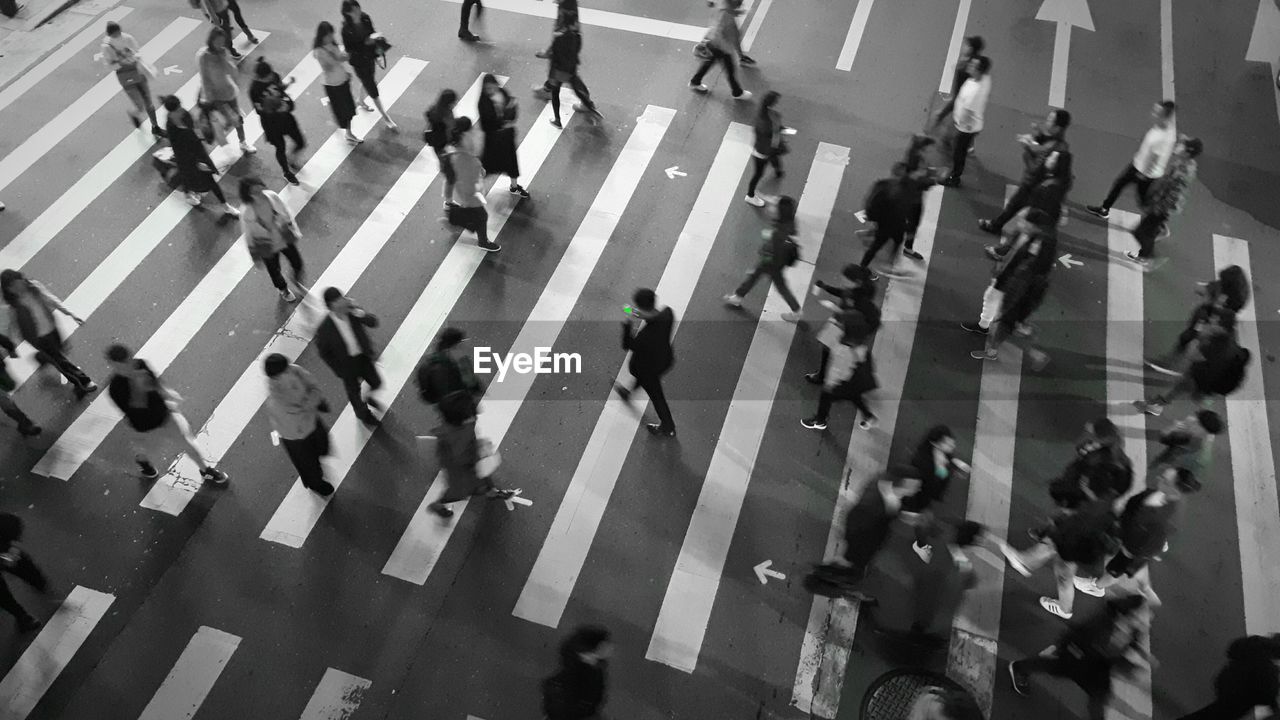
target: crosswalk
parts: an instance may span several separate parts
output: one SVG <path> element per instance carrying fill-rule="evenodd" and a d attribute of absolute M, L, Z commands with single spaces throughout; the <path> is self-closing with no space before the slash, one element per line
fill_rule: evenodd
<path fill-rule="evenodd" d="M 662 596 L 648 627 L 647 661 L 699 677 L 717 601 L 748 571 L 729 564 L 746 496 L 763 481 L 757 463 L 770 418 L 780 412 L 784 370 L 804 329 L 780 320 L 786 304 L 771 287 L 758 318 L 735 318 L 754 327 L 745 356 L 727 359 L 736 383 L 717 424 L 692 513 L 667 566 L 644 565 Z M 218 464 L 253 468 L 254 460 L 235 457 L 248 435 L 264 435 L 262 359 L 275 352 L 302 362 L 323 312 L 319 294 L 329 285 L 347 291 L 372 274 L 397 272 L 380 261 L 385 249 L 412 226 L 433 224 L 440 169 L 431 148 L 420 148 L 348 238 L 313 237 L 340 247 L 304 300 L 281 320 L 256 318 L 266 340 L 254 354 L 219 359 L 243 372 L 227 387 L 208 388 L 217 406 L 194 420 L 201 449 Z M 593 428 L 550 484 L 525 489 L 538 508 L 555 506 L 514 604 L 497 610 L 533 627 L 563 630 L 590 578 L 600 572 L 588 564 L 599 535 L 610 531 L 608 511 L 629 457 L 646 452 L 637 436 L 644 408 L 609 396 L 594 398 Z M 509 350 L 515 354 L 566 343 L 565 327 L 576 319 L 603 320 L 600 310 L 582 310 L 590 281 L 610 272 L 600 264 L 628 214 L 661 171 L 654 159 L 672 145 L 684 111 L 638 102 L 635 120 L 608 150 L 610 168 L 588 204 L 533 306 L 510 311 L 521 327 Z M 846 511 L 889 460 L 906 383 L 947 191 L 930 190 L 915 245 L 926 261 L 887 283 L 883 300 L 884 324 L 875 345 L 881 392 L 879 429 L 837 439 L 845 456 L 838 488 L 832 488 L 827 554 L 834 553 Z M 1280 546 L 1274 464 L 1260 372 L 1250 374 L 1245 390 L 1227 402 L 1247 626 L 1252 633 L 1273 629 L 1280 615 L 1280 578 L 1264 549 Z M 681 162 L 700 188 L 654 286 L 660 301 L 682 318 L 702 314 L 700 285 L 718 270 L 709 262 L 727 227 L 752 213 L 738 200 L 751 155 L 751 126 L 730 120 L 714 130 L 720 142 Z M 1136 217 L 1116 209 L 1106 230 L 1081 231 L 1107 248 L 1106 401 L 1136 467 L 1146 466 L 1146 418 L 1125 409 L 1143 393 L 1143 276 L 1120 259 Z M 1008 534 L 1023 362 L 1018 348 L 1008 344 L 981 372 L 967 514 L 1000 537 Z M 405 390 L 418 363 L 491 257 L 463 232 L 426 277 L 415 278 L 417 297 L 393 326 L 379 362 L 385 385 L 377 393 L 388 407 L 417 400 Z M 351 491 L 341 490 L 373 439 L 392 430 L 367 428 L 347 406 L 337 416 L 325 475 L 338 491 L 322 498 L 300 484 L 238 474 L 234 482 L 270 484 L 279 500 L 264 527 L 250 529 L 275 556 L 298 557 Z M 111 610 L 116 595 L 77 585 L 0 681 L 0 720 L 27 718 Z M 153 144 L 145 126 L 122 137 L 102 137 L 106 153 L 85 173 L 48 193 L 56 198 L 0 246 L 0 267 L 22 269 L 66 239 L 67 229 L 146 157 Z M 794 646 L 776 649 L 796 658 L 791 705 L 812 717 L 835 718 L 861 608 L 847 600 L 804 599 L 809 615 L 790 628 Z M 240 238 L 224 252 L 200 259 L 204 276 L 174 304 L 138 321 L 151 331 L 137 353 L 161 374 L 196 349 L 192 342 L 245 283 L 261 282 Z M 788 160 L 806 179 L 798 195 L 802 261 L 786 272 L 794 294 L 805 298 L 820 259 L 848 253 L 830 248 L 848 229 L 834 224 L 845 192 L 857 151 L 820 138 Z M 252 636 L 193 617 L 194 632 L 179 656 L 153 658 L 171 668 L 140 715 L 145 719 L 195 718 L 230 665 L 253 661 Z M 193 212 L 179 192 L 169 193 L 66 295 L 65 304 L 91 326 L 120 320 L 102 311 L 146 273 L 151 256 Z M 978 553 L 980 584 L 955 622 L 947 669 L 991 710 L 1006 588 L 1000 556 Z M 442 491 L 442 475 L 418 476 L 416 468 L 404 474 L 426 487 L 407 506 L 393 508 L 399 538 L 380 561 L 381 572 L 407 589 L 427 585 L 462 521 L 467 502 L 455 503 L 456 517 L 441 521 L 425 509 Z M 69 491 L 85 485 L 122 417 L 105 393 L 49 422 L 53 439 L 30 470 L 34 476 L 62 480 Z M 0 190 L 19 181 L 117 94 L 119 84 L 108 74 L 0 161 Z M 311 200 L 349 173 L 347 160 L 378 142 L 353 147 L 336 131 L 317 148 L 281 196 L 311 242 Z M 384 680 L 332 656 L 306 704 L 289 712 L 305 720 L 350 717 Z M 572 98 L 563 107 L 564 132 L 550 126 L 550 107 L 535 113 L 518 149 L 523 181 L 536 196 L 558 179 L 539 174 L 553 159 L 574 153 Z M 478 422 L 478 433 L 502 447 L 520 418 L 537 411 L 534 374 L 514 374 L 489 386 Z M 206 492 L 194 461 L 180 454 L 137 503 L 149 518 L 190 518 L 192 501 Z M 383 106 L 409 117 L 398 103 L 424 84 L 428 61 L 401 56 L 380 79 Z M 510 221 L 524 210 L 499 181 L 488 191 L 489 233 L 496 241 L 521 242 L 524 224 Z M 178 17 L 145 45 L 152 58 L 192 43 L 198 21 Z M 19 401 L 40 397 L 34 351 L 26 346 L 8 366 L 20 387 Z M 1128 679 L 1119 693 L 1135 718 L 1150 718 L 1152 677 Z M 1215 235 L 1214 262 L 1250 267 L 1247 241 Z M 293 66 L 290 94 L 300 99 L 321 76 L 309 52 Z M 59 68 L 46 62 L 30 80 L 0 92 L 0 113 Z M 215 150 L 214 160 L 228 175 L 245 158 L 233 140 Z M 1251 308 L 1241 315 L 1241 342 L 1258 354 L 1257 317 Z M 460 97 L 459 114 L 475 118 L 481 83 L 477 77 Z M 61 63 L 86 52 L 88 30 L 55 56 Z M 655 21 L 649 34 L 685 39 L 688 29 Z M 362 112 L 352 124 L 358 136 L 374 133 L 378 116 Z M 261 119 L 249 112 L 244 125 L 250 145 L 262 139 Z M 606 28 L 617 19 L 602 11 L 584 11 L 584 18 Z M 198 83 L 193 78 L 176 91 L 186 104 L 194 101 Z M 530 14 L 551 12 L 517 0 L 499 0 Z M 854 18 L 865 25 L 873 0 L 860 0 Z M 852 65 L 863 29 L 841 55 Z M 627 378 L 625 359 L 610 377 Z"/>

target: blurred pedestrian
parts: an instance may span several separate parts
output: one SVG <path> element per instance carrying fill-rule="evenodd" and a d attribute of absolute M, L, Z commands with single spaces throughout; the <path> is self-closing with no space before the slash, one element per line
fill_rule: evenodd
<path fill-rule="evenodd" d="M 590 97 L 590 92 L 579 74 L 582 39 L 576 12 L 563 13 L 564 3 L 561 3 L 562 15 L 565 19 L 565 24 L 554 33 L 548 54 L 550 67 L 548 77 L 542 89 L 550 101 L 553 112 L 552 125 L 558 128 L 563 128 L 560 113 L 560 87 L 567 82 L 579 100 L 574 106 L 574 111 L 589 113 L 597 122 L 603 117 Z"/>
<path fill-rule="evenodd" d="M 1126 253 L 1126 257 L 1135 262 L 1145 271 L 1153 269 L 1154 246 L 1158 235 L 1168 232 L 1167 223 L 1173 215 L 1181 213 L 1185 203 L 1186 195 L 1196 178 L 1197 166 L 1196 158 L 1202 153 L 1203 145 L 1199 139 L 1183 136 L 1175 147 L 1165 174 L 1151 184 L 1140 222 L 1130 231 L 1139 245 L 1139 251 Z"/>
<path fill-rule="evenodd" d="M 870 324 L 858 314 L 850 313 L 843 322 L 843 334 L 838 344 L 832 346 L 816 414 L 801 421 L 803 427 L 814 430 L 825 430 L 831 408 L 837 400 L 849 400 L 862 415 L 859 425 L 862 430 L 870 430 L 877 425 L 878 419 L 865 400 L 864 395 L 878 387 L 870 345 L 872 334 Z"/>
<path fill-rule="evenodd" d="M 1027 550 L 1019 551 L 1007 545 L 1002 545 L 1002 551 L 1011 566 L 1021 575 L 1028 577 L 1037 569 L 1052 561 L 1057 588 L 1057 599 L 1042 595 L 1039 601 L 1044 610 L 1065 619 L 1070 619 L 1074 613 L 1075 585 L 1074 580 L 1078 574 L 1084 577 L 1095 577 L 1100 574 L 1102 562 L 1116 552 L 1116 519 L 1113 513 L 1111 500 L 1100 500 L 1084 504 L 1073 513 L 1058 516 L 1039 542 Z"/>
<path fill-rule="evenodd" d="M 255 76 L 249 88 L 249 98 L 259 116 L 265 138 L 275 149 L 275 157 L 287 182 L 298 186 L 299 181 L 295 174 L 299 166 L 294 158 L 306 147 L 306 141 L 294 116 L 295 102 L 286 90 L 294 81 L 292 77 L 283 81 L 264 57 L 258 56 L 255 66 Z M 286 137 L 293 140 L 292 157 L 287 151 Z"/>
<path fill-rule="evenodd" d="M 489 238 L 484 180 L 486 172 L 474 146 L 479 142 L 474 137 L 472 121 L 467 116 L 456 119 L 452 138 L 445 152 L 449 164 L 454 174 L 454 189 L 453 204 L 447 207 L 448 220 L 451 224 L 476 233 L 478 247 L 487 252 L 498 252 L 502 247 Z"/>
<path fill-rule="evenodd" d="M 1179 335 L 1174 347 L 1163 356 L 1147 360 L 1146 365 L 1155 371 L 1168 375 L 1181 375 L 1189 365 L 1188 352 L 1213 323 L 1226 328 L 1225 314 L 1235 315 L 1249 303 L 1251 291 L 1250 281 L 1240 266 L 1233 265 L 1222 269 L 1214 281 L 1199 282 L 1197 293 L 1201 299 L 1191 315 L 1186 327 Z"/>
<path fill-rule="evenodd" d="M 458 33 L 458 38 L 467 42 L 479 42 L 481 38 L 470 31 L 469 24 L 473 7 L 474 7 L 476 18 L 479 19 L 483 13 L 484 7 L 480 0 L 462 0 L 460 18 L 460 23 Z"/>
<path fill-rule="evenodd" d="M 720 6 L 717 12 L 716 18 L 699 47 L 703 48 L 702 62 L 689 82 L 689 86 L 693 91 L 706 94 L 710 90 L 701 81 L 715 63 L 720 62 L 734 99 L 745 101 L 752 97 L 752 93 L 743 89 L 737 78 L 737 67 L 740 60 L 740 52 L 741 40 L 737 17 L 743 13 L 742 4 L 743 0 L 720 0 Z"/>
<path fill-rule="evenodd" d="M 1226 428 L 1220 414 L 1210 410 L 1201 409 L 1178 422 L 1160 435 L 1159 442 L 1162 448 L 1150 462 L 1149 476 L 1153 479 L 1160 476 L 1167 467 L 1187 470 L 1201 484 L 1208 481 L 1212 464 L 1214 439 Z"/>
<path fill-rule="evenodd" d="M 818 303 L 832 313 L 818 334 L 817 339 L 822 347 L 819 368 L 803 376 L 808 383 L 819 385 L 823 384 L 832 348 L 839 343 L 850 324 L 850 318 L 855 315 L 865 322 L 870 332 L 874 333 L 881 326 L 881 311 L 874 303 L 875 287 L 867 270 L 859 265 L 850 263 L 845 266 L 841 273 L 845 280 L 845 285 L 832 285 L 819 280 L 814 283 L 813 295 L 820 298 L 823 293 L 831 295 L 832 300 L 822 299 Z"/>
<path fill-rule="evenodd" d="M 799 249 L 796 240 L 798 232 L 796 221 L 797 203 L 791 196 L 781 196 L 773 205 L 771 226 L 763 232 L 764 240 L 759 250 L 757 262 L 734 291 L 723 298 L 725 303 L 736 308 L 741 307 L 743 298 L 761 277 L 768 277 L 791 311 L 782 315 L 782 319 L 789 322 L 799 321 L 801 306 L 786 283 L 785 269 L 799 260 Z"/>
<path fill-rule="evenodd" d="M 455 110 L 458 100 L 457 93 L 451 89 L 445 89 L 440 92 L 435 103 L 425 111 L 426 129 L 424 133 L 424 142 L 432 148 L 436 155 L 441 173 L 445 180 L 443 188 L 444 207 L 448 208 L 453 203 L 452 199 L 456 175 L 449 160 L 446 150 L 451 138 L 455 124 Z"/>
<path fill-rule="evenodd" d="M 874 237 L 861 259 L 861 266 L 869 271 L 873 281 L 879 280 L 879 274 L 870 268 L 872 261 L 885 245 L 892 243 L 894 253 L 903 248 L 910 217 L 911 207 L 914 197 L 912 187 L 913 181 L 908 178 L 907 163 L 900 162 L 893 165 L 891 177 L 878 180 L 873 184 L 864 202 L 866 220 L 874 225 Z M 909 245 L 903 252 L 910 252 L 915 259 L 921 258 Z"/>
<path fill-rule="evenodd" d="M 346 141 L 355 144 L 363 141 L 351 131 L 351 122 L 355 115 L 355 101 L 351 91 L 350 76 L 345 65 L 349 55 L 339 47 L 332 24 L 327 21 L 322 21 L 318 24 L 313 43 L 313 54 L 322 69 L 322 79 L 330 110 L 338 127 L 344 131 Z"/>
<path fill-rule="evenodd" d="M 389 45 L 384 36 L 376 31 L 369 15 L 362 11 L 360 4 L 355 0 L 342 0 L 343 24 L 341 34 L 343 47 L 348 55 L 348 61 L 368 96 L 363 106 L 367 109 L 379 112 L 385 125 L 393 131 L 398 127 L 382 104 L 376 78 L 376 70 L 380 58 L 385 65 L 385 52 Z"/>
<path fill-rule="evenodd" d="M 483 152 L 481 160 L 486 176 L 507 175 L 510 180 L 509 193 L 527 199 L 531 195 L 517 182 L 520 174 L 518 159 L 516 138 L 518 103 L 502 86 L 493 74 L 486 74 L 482 80 L 482 90 L 478 105 L 479 122 L 484 137 Z"/>
<path fill-rule="evenodd" d="M 204 143 L 196 133 L 192 114 L 181 106 L 181 101 L 174 94 L 164 98 L 163 105 L 168 113 L 166 129 L 173 154 L 173 161 L 177 170 L 175 180 L 177 188 L 184 192 L 186 201 L 193 206 L 201 205 L 203 193 L 212 193 L 222 206 L 223 217 L 239 217 L 239 211 L 230 205 L 218 183 L 217 168 Z"/>
<path fill-rule="evenodd" d="M 954 476 L 966 477 L 972 468 L 965 461 L 955 457 L 956 443 L 953 431 L 946 425 L 937 425 L 929 429 L 912 456 L 911 463 L 922 483 L 921 491 L 903 501 L 902 513 L 914 516 L 929 512 L 932 506 L 943 500 Z M 918 537 L 912 548 L 924 563 L 929 563 L 933 548 L 928 542 L 924 542 Z M 920 524 L 927 524 L 929 520 L 923 519 Z"/>
<path fill-rule="evenodd" d="M 633 305 L 627 309 L 627 317 L 622 324 L 622 348 L 630 352 L 629 371 L 634 379 L 630 388 L 615 383 L 614 389 L 622 400 L 628 403 L 636 389 L 644 389 L 660 422 L 646 424 L 646 429 L 655 436 L 672 437 L 676 434 L 674 422 L 662 385 L 662 377 L 670 370 L 675 360 L 671 340 L 674 330 L 675 315 L 671 308 L 657 305 L 657 296 L 652 289 L 642 288 L 635 291 L 632 300 Z"/>
<path fill-rule="evenodd" d="M 206 45 L 197 52 L 196 61 L 199 70 L 201 101 L 208 111 L 218 113 L 224 120 L 226 124 L 234 127 L 240 144 L 240 150 L 245 154 L 253 154 L 257 152 L 256 148 L 247 142 L 241 110 L 238 103 L 239 90 L 236 79 L 239 71 L 237 65 L 228 59 L 229 46 L 224 30 L 215 27 L 209 31 Z"/>
<path fill-rule="evenodd" d="M 0 296 L 9 307 L 8 338 L 28 342 L 36 351 L 36 359 L 41 367 L 52 365 L 73 385 L 77 399 L 81 399 L 99 389 L 81 368 L 66 356 L 67 344 L 57 325 L 55 312 L 65 315 L 79 326 L 85 321 L 63 305 L 60 299 L 39 282 L 28 278 L 17 270 L 7 269 L 0 272 Z"/>
<path fill-rule="evenodd" d="M 475 417 L 478 411 L 479 402 L 483 394 L 483 388 L 470 367 L 470 362 L 464 362 L 462 344 L 467 338 L 462 330 L 452 327 L 445 327 L 437 338 L 435 349 L 418 368 L 416 375 L 420 398 L 429 404 L 435 405 L 443 420 L 456 425 Z"/>
<path fill-rule="evenodd" d="M 976 326 L 968 323 L 962 325 L 963 329 L 988 336 L 984 349 L 970 352 L 971 358 L 988 361 L 998 360 L 1000 347 L 1011 336 L 1030 337 L 1034 331 L 1027 321 L 1042 303 L 1049 287 L 1049 279 L 1057 260 L 1057 232 L 1049 226 L 1047 216 L 1041 211 L 1033 209 L 1028 211 L 1008 254 L 997 267 L 997 272 L 984 298 L 981 318 Z M 1042 370 L 1049 361 L 1049 356 L 1037 347 L 1027 347 L 1033 370 Z M 990 323 L 990 333 L 983 326 L 983 322 Z"/>
<path fill-rule="evenodd" d="M 440 496 L 427 505 L 427 510 L 443 518 L 453 517 L 454 511 L 447 505 L 481 494 L 492 500 L 507 500 L 519 494 L 521 490 L 503 489 L 496 484 L 493 472 L 496 468 L 497 454 L 490 441 L 477 438 L 475 417 L 458 422 L 444 421 L 436 428 L 435 435 L 439 468 L 444 474 L 444 488 Z M 490 459 L 490 467 L 485 467 L 485 459 Z"/>
<path fill-rule="evenodd" d="M 1126 187 L 1133 184 L 1137 190 L 1139 207 L 1146 207 L 1150 200 L 1148 192 L 1153 182 L 1165 175 L 1177 141 L 1175 118 L 1176 104 L 1171 100 L 1165 100 L 1152 106 L 1151 113 L 1153 124 L 1145 134 L 1138 150 L 1131 162 L 1116 178 L 1101 205 L 1092 205 L 1085 207 L 1089 212 L 1103 219 L 1108 217 L 1112 206 Z"/>
<path fill-rule="evenodd" d="M 953 142 L 952 168 L 949 176 L 943 184 L 950 187 L 959 187 L 966 163 L 969 150 L 977 136 L 983 130 L 985 112 L 991 92 L 991 60 L 983 55 L 970 59 L 968 71 L 969 76 L 956 95 L 953 112 L 955 135 Z"/>
<path fill-rule="evenodd" d="M 315 339 L 319 356 L 341 380 L 355 416 L 366 425 L 375 426 L 380 421 L 370 412 L 370 408 L 381 411 L 383 407 L 371 394 L 379 389 L 383 382 L 375 363 L 376 351 L 368 331 L 379 326 L 379 320 L 344 295 L 338 288 L 331 287 L 324 290 L 323 297 L 328 311 L 316 330 Z M 371 389 L 367 396 L 363 392 L 364 383 Z"/>
<path fill-rule="evenodd" d="M 765 199 L 756 195 L 756 189 L 765 172 L 766 166 L 772 165 L 775 179 L 781 179 L 784 175 L 781 159 L 788 151 L 788 147 L 783 137 L 784 126 L 777 106 L 781 96 L 777 91 L 769 91 L 761 99 L 753 126 L 754 136 L 752 154 L 754 169 L 748 185 L 745 201 L 755 207 L 763 207 L 766 203 Z"/>
<path fill-rule="evenodd" d="M 1218 326 L 1207 330 L 1198 342 L 1189 367 L 1170 389 L 1147 400 L 1134 402 L 1135 407 L 1148 415 L 1160 416 L 1169 402 L 1188 394 L 1195 401 L 1201 403 L 1211 403 L 1215 397 L 1232 394 L 1243 384 L 1252 356 L 1249 350 L 1239 345 L 1233 335 L 1233 329 Z M 1234 327 L 1234 314 L 1230 318 Z"/>
<path fill-rule="evenodd" d="M 264 371 L 267 378 L 268 390 L 267 410 L 274 430 L 298 473 L 303 486 L 324 497 L 333 494 L 334 486 L 325 480 L 322 459 L 330 454 L 329 431 L 321 415 L 330 411 L 330 406 L 311 374 L 280 353 L 273 353 L 264 359 Z"/>
<path fill-rule="evenodd" d="M 985 42 L 983 38 L 975 35 L 966 37 L 962 44 L 961 53 L 954 67 L 951 87 L 944 104 L 937 112 L 933 119 L 934 130 L 947 117 L 953 113 L 956 99 L 962 86 L 969 78 L 969 69 L 971 60 L 982 55 L 985 49 Z"/>
<path fill-rule="evenodd" d="M 979 542 L 985 530 L 983 525 L 967 520 L 954 528 L 932 519 L 917 527 L 917 539 L 925 542 L 925 547 L 941 546 L 943 552 L 931 552 L 921 557 L 925 564 L 912 571 L 912 588 L 909 598 L 912 608 L 911 634 L 935 644 L 941 644 L 950 639 L 952 624 L 966 592 L 977 585 L 977 575 L 972 562 L 966 554 L 969 548 Z M 903 499 L 904 513 L 907 503 L 918 497 L 918 493 Z"/>
<path fill-rule="evenodd" d="M 610 632 L 603 627 L 587 625 L 576 628 L 562 643 L 559 650 L 559 670 L 542 682 L 543 712 L 546 720 L 603 720 L 602 710 L 606 697 L 609 659 L 612 655 L 613 645 Z"/>
<path fill-rule="evenodd" d="M 293 284 L 303 296 L 307 293 L 303 260 L 297 247 L 302 235 L 293 215 L 278 194 L 266 189 L 262 181 L 253 177 L 245 177 L 240 180 L 239 194 L 241 203 L 240 224 L 251 258 L 265 267 L 272 282 L 285 302 L 295 302 L 300 296 L 294 293 L 281 271 L 281 256 L 287 259 L 292 269 Z"/>
<path fill-rule="evenodd" d="M 1061 206 L 1072 184 L 1072 156 L 1064 135 L 1071 122 L 1071 115 L 1066 109 L 1051 109 L 1043 125 L 1033 122 L 1031 133 L 1018 135 L 1016 139 L 1022 147 L 1023 173 L 1016 190 L 1004 205 L 1001 213 L 991 220 L 978 220 L 979 229 L 998 236 L 1006 224 L 1027 207 L 1038 207 L 1049 215 L 1049 225 L 1056 227 L 1062 216 Z"/>
<path fill-rule="evenodd" d="M 940 688 L 930 688 L 918 696 L 908 712 L 906 720 L 985 720 L 981 710 L 974 698 L 963 690 L 944 690 Z"/>
<path fill-rule="evenodd" d="M 43 429 L 34 423 L 17 405 L 12 396 L 12 392 L 16 389 L 16 382 L 8 373 L 5 365 L 8 357 L 17 357 L 16 344 L 4 334 L 0 334 L 0 351 L 4 351 L 0 358 L 0 410 L 18 423 L 18 430 L 22 435 L 30 437 L 39 435 Z"/>
<path fill-rule="evenodd" d="M 24 523 L 19 517 L 10 513 L 0 513 L 0 607 L 14 616 L 20 633 L 32 632 L 42 627 L 42 622 L 31 616 L 13 595 L 4 578 L 5 574 L 12 574 L 43 594 L 48 592 L 48 580 L 27 552 L 18 545 L 23 535 Z"/>
<path fill-rule="evenodd" d="M 116 73 L 117 79 L 125 93 L 134 104 L 135 110 L 129 110 L 129 116 L 135 128 L 139 128 L 144 117 L 151 122 L 151 134 L 162 139 L 166 134 L 158 123 L 149 83 L 154 77 L 154 70 L 140 54 L 140 48 L 135 38 L 122 30 L 117 22 L 111 21 L 106 24 L 106 36 L 101 45 L 103 62 Z"/>
<path fill-rule="evenodd" d="M 1264 707 L 1267 712 L 1256 717 L 1268 720 L 1280 717 L 1280 651 L 1280 633 L 1269 636 L 1254 635 L 1235 639 L 1227 649 L 1227 662 L 1217 675 L 1214 682 L 1214 701 L 1200 710 L 1184 716 L 1179 720 L 1230 720 L 1253 719 L 1257 708 Z"/>
<path fill-rule="evenodd" d="M 193 5 L 202 9 L 210 22 L 219 28 L 223 30 L 229 54 L 234 58 L 240 58 L 241 54 L 235 49 L 231 43 L 233 29 L 231 23 L 232 15 L 245 35 L 250 45 L 257 45 L 259 41 L 254 35 L 243 16 L 237 0 L 193 0 Z"/>
<path fill-rule="evenodd" d="M 1125 453 L 1118 428 L 1109 418 L 1101 417 L 1086 423 L 1083 436 L 1075 448 L 1075 456 L 1060 476 L 1050 482 L 1050 495 L 1056 507 L 1062 510 L 1073 511 L 1088 503 L 1100 500 L 1114 501 L 1127 495 L 1132 487 L 1134 478 L 1132 463 Z"/>

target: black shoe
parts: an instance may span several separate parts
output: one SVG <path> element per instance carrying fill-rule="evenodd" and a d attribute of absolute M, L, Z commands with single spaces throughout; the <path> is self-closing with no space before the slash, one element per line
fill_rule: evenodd
<path fill-rule="evenodd" d="M 458 34 L 458 38 L 464 41 L 469 42 L 476 42 L 480 41 L 480 37 L 468 31 L 460 31 Z"/>
<path fill-rule="evenodd" d="M 371 427 L 375 427 L 380 424 L 380 420 L 371 414 L 367 413 L 362 416 L 358 416 L 358 419 L 367 426 Z"/>
<path fill-rule="evenodd" d="M 613 387 L 615 391 L 624 403 L 630 404 L 631 396 L 631 390 L 616 382 Z"/>
<path fill-rule="evenodd" d="M 153 125 L 151 129 L 152 134 L 157 138 L 164 139 L 168 137 L 166 132 L 162 129 Z"/>
<path fill-rule="evenodd" d="M 989 332 L 989 329 L 982 328 L 979 324 L 972 322 L 962 322 L 961 327 L 966 331 L 986 336 Z"/>
<path fill-rule="evenodd" d="M 805 374 L 804 379 L 811 384 L 820 385 L 822 384 L 823 380 L 822 374 L 818 372 L 814 372 Z"/>
<path fill-rule="evenodd" d="M 428 506 L 428 510 L 442 518 L 450 518 L 455 514 L 452 509 L 445 505 L 436 503 L 433 503 Z"/>
<path fill-rule="evenodd" d="M 1086 210 L 1091 214 L 1103 219 L 1107 219 L 1109 216 L 1109 208 L 1101 206 L 1095 206 L 1091 205 L 1086 207 Z"/>
<path fill-rule="evenodd" d="M 491 241 L 486 242 L 482 242 L 478 243 L 478 247 L 483 250 L 487 252 L 496 252 L 502 249 L 500 245 Z"/>
<path fill-rule="evenodd" d="M 128 116 L 135 129 L 139 129 L 142 123 L 142 119 L 135 115 L 131 114 Z"/>
<path fill-rule="evenodd" d="M 1029 694 L 1030 688 L 1029 680 L 1025 674 L 1018 671 L 1016 667 L 1017 661 L 1009 663 L 1009 671 L 1014 691 L 1020 695 L 1025 696 Z"/>
<path fill-rule="evenodd" d="M 748 56 L 744 54 L 739 54 L 739 63 L 744 66 L 755 66 L 757 63 L 755 59 Z"/>
<path fill-rule="evenodd" d="M 659 423 L 650 423 L 645 426 L 651 435 L 667 437 L 673 437 L 677 434 L 674 428 L 663 428 Z"/>
<path fill-rule="evenodd" d="M 509 189 L 509 193 L 520 196 L 522 198 L 527 199 L 531 196 L 526 189 L 519 185 L 512 185 Z"/>
<path fill-rule="evenodd" d="M 233 47 L 228 47 L 228 54 L 233 58 L 238 59 L 242 58 L 242 54 Z"/>
<path fill-rule="evenodd" d="M 42 427 L 40 427 L 29 420 L 19 425 L 18 430 L 21 435 L 28 437 L 32 437 L 40 435 L 42 432 Z"/>
<path fill-rule="evenodd" d="M 476 18 L 479 19 L 483 14 L 485 9 L 482 3 L 478 0 L 474 5 L 474 13 Z"/>
<path fill-rule="evenodd" d="M 78 400 L 82 400 L 88 395 L 98 390 L 99 386 L 91 381 L 86 384 L 75 388 L 75 394 Z"/>
<path fill-rule="evenodd" d="M 296 175 L 291 172 L 284 173 L 284 177 L 288 183 L 295 186 L 300 185 L 300 182 Z"/>
<path fill-rule="evenodd" d="M 940 184 L 946 187 L 958 188 L 961 184 L 960 178 L 955 176 L 950 176 L 941 183 Z"/>
<path fill-rule="evenodd" d="M 159 477 L 158 471 L 151 463 L 143 461 L 138 462 L 140 476 L 144 479 L 149 480 L 153 480 Z"/>
<path fill-rule="evenodd" d="M 980 230 L 993 235 L 999 235 L 1001 231 L 1001 228 L 996 227 L 991 220 L 985 219 L 980 219 L 977 224 Z"/>
<path fill-rule="evenodd" d="M 259 45 L 259 40 L 253 34 L 246 32 L 246 37 L 251 45 Z"/>
<path fill-rule="evenodd" d="M 42 622 L 29 615 L 25 615 L 25 616 L 17 618 L 17 624 L 19 632 L 24 634 L 38 630 L 42 626 Z"/>
<path fill-rule="evenodd" d="M 229 476 L 223 471 L 213 468 L 207 468 L 201 472 L 201 478 L 216 485 L 222 486 L 228 484 L 229 480 Z"/>
<path fill-rule="evenodd" d="M 308 489 L 321 496 L 327 497 L 333 493 L 335 489 L 333 485 L 327 481 L 322 480 L 316 485 Z"/>
<path fill-rule="evenodd" d="M 908 248 L 904 248 L 903 255 L 911 259 L 919 261 L 923 260 L 923 255 L 919 253 L 913 249 Z"/>

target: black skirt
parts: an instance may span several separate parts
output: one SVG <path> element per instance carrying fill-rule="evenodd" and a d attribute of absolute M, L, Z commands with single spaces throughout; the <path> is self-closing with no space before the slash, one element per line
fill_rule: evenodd
<path fill-rule="evenodd" d="M 356 112 L 355 102 L 351 92 L 350 80 L 336 86 L 325 85 L 325 91 L 329 101 L 330 109 L 338 126 L 345 130 L 349 130 L 351 121 Z"/>

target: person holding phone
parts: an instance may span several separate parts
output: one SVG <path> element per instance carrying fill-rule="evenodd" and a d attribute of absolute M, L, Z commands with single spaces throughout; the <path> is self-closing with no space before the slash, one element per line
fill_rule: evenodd
<path fill-rule="evenodd" d="M 617 383 L 614 389 L 625 403 L 629 401 L 636 388 L 642 388 L 648 395 L 660 422 L 645 424 L 650 434 L 672 438 L 676 433 L 674 422 L 661 383 L 662 378 L 674 364 L 674 354 L 671 341 L 675 319 L 670 307 L 658 307 L 653 289 L 642 288 L 635 291 L 632 299 L 633 305 L 627 309 L 627 319 L 622 322 L 622 346 L 631 353 L 628 369 L 635 380 L 630 388 Z"/>
<path fill-rule="evenodd" d="M 493 74 L 486 74 L 482 82 L 483 89 L 478 104 L 479 123 L 484 137 L 484 144 L 481 161 L 487 175 L 506 174 L 510 179 L 509 193 L 526 199 L 531 196 L 518 182 L 520 173 L 516 148 L 516 121 L 519 103 L 502 86 Z"/>
<path fill-rule="evenodd" d="M 296 470 L 304 487 L 322 496 L 332 495 L 335 487 L 324 479 L 322 458 L 330 454 L 329 432 L 321 415 L 329 412 L 330 406 L 312 375 L 300 366 L 292 363 L 282 354 L 274 353 L 264 359 L 264 369 L 267 379 L 269 393 L 267 408 L 272 425 Z"/>

